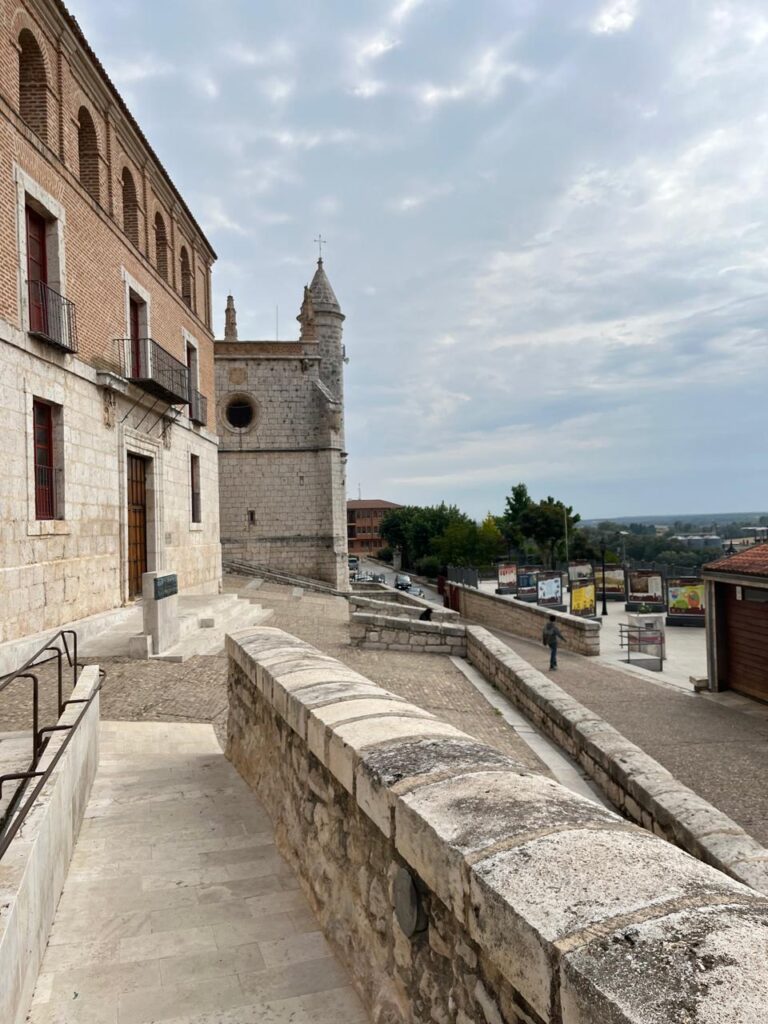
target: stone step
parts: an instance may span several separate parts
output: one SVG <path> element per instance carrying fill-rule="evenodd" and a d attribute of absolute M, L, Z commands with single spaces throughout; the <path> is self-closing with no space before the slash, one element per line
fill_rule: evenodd
<path fill-rule="evenodd" d="M 264 625 L 274 617 L 274 609 L 266 609 L 248 602 L 239 602 L 243 607 L 228 617 L 226 622 L 214 628 L 203 629 L 182 641 L 162 654 L 151 656 L 150 660 L 180 663 L 195 655 L 212 655 L 223 653 L 226 634 L 249 626 Z"/>

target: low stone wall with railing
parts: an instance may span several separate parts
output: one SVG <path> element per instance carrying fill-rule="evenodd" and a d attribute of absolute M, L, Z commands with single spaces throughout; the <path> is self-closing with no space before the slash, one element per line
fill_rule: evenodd
<path fill-rule="evenodd" d="M 356 611 L 350 617 L 350 645 L 375 650 L 406 651 L 413 653 L 449 654 L 462 657 L 466 655 L 466 640 L 465 627 L 447 622 L 422 621 L 403 615 L 382 615 Z"/>
<path fill-rule="evenodd" d="M 228 638 L 230 712 L 227 755 L 263 801 L 273 819 L 277 843 L 294 870 L 326 934 L 350 970 L 375 1024 L 449 1024 L 763 1024 L 768 1000 L 768 900 L 608 810 L 527 769 L 277 628 L 263 628 Z"/>
<path fill-rule="evenodd" d="M 431 621 L 457 622 L 459 618 L 458 613 L 449 609 L 436 606 L 427 601 L 413 597 L 410 602 L 399 601 L 387 594 L 383 594 L 380 600 L 352 593 L 349 597 L 350 615 L 358 611 L 367 612 L 373 614 L 387 614 L 417 619 L 428 609 L 431 613 Z"/>
<path fill-rule="evenodd" d="M 463 618 L 487 628 L 505 631 L 541 642 L 542 630 L 550 615 L 554 615 L 567 648 L 583 655 L 595 656 L 600 654 L 600 623 L 595 621 L 510 598 L 489 594 L 464 585 L 449 583 L 445 585 L 451 595 L 450 600 L 451 607 L 457 609 Z"/>

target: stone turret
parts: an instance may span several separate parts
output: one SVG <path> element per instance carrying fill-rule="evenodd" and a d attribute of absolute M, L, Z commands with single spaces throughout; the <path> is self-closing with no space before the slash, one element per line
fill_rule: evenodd
<path fill-rule="evenodd" d="M 300 342 L 315 342 L 317 338 L 315 324 L 315 314 L 311 294 L 308 286 L 305 286 L 302 304 L 299 315 L 296 318 L 301 327 L 300 336 Z"/>
<path fill-rule="evenodd" d="M 339 403 L 343 403 L 343 372 L 344 350 L 342 342 L 342 325 L 345 318 L 341 311 L 339 303 L 324 269 L 323 260 L 321 256 L 309 289 L 309 295 L 314 312 L 314 326 L 321 359 L 320 374 L 321 379 Z"/>
<path fill-rule="evenodd" d="M 230 294 L 227 299 L 225 314 L 225 322 L 224 341 L 238 341 L 237 319 L 233 296 Z"/>

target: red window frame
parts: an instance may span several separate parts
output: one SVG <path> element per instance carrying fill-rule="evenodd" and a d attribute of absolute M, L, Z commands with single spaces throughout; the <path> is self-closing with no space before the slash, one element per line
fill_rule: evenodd
<path fill-rule="evenodd" d="M 27 204 L 25 211 L 26 217 L 27 271 L 29 298 L 29 329 L 34 332 L 46 332 L 46 321 L 45 288 L 48 284 L 47 246 L 46 242 L 47 224 L 45 218 Z"/>
<path fill-rule="evenodd" d="M 202 519 L 201 514 L 200 474 L 200 461 L 199 456 L 191 453 L 190 458 L 191 511 L 191 521 L 194 523 L 201 523 Z"/>
<path fill-rule="evenodd" d="M 53 462 L 53 418 L 51 405 L 36 398 L 33 402 L 33 431 L 35 490 L 35 511 L 37 520 L 51 520 L 57 518 L 56 481 L 56 472 Z"/>

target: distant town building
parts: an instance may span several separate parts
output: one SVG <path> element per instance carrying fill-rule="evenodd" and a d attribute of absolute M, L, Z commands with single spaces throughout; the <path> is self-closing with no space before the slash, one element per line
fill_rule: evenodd
<path fill-rule="evenodd" d="M 697 549 L 704 549 L 708 548 L 717 549 L 722 549 L 723 542 L 721 537 L 714 535 L 676 535 L 670 539 L 677 542 L 688 548 Z"/>
<path fill-rule="evenodd" d="M 300 337 L 295 341 L 239 341 L 233 296 L 227 302 L 224 339 L 215 344 L 221 531 L 223 557 L 310 577 L 346 590 L 349 586 L 344 500 L 346 491 L 346 453 L 344 449 L 343 367 L 345 355 L 342 340 L 343 315 L 320 258 L 311 284 L 305 289 L 299 317 Z"/>
<path fill-rule="evenodd" d="M 731 689 L 751 697 L 768 700 L 768 544 L 761 544 L 704 566 L 703 572 L 706 588 L 708 685 L 713 691 Z"/>
<path fill-rule="evenodd" d="M 385 544 L 381 537 L 379 530 L 382 519 L 388 511 L 402 507 L 395 503 L 378 499 L 356 499 L 347 501 L 347 532 L 349 553 L 359 555 L 375 555 Z"/>
<path fill-rule="evenodd" d="M 218 592 L 221 575 L 218 510 L 210 290 L 210 272 L 216 254 L 73 18 L 58 0 L 24 0 L 3 6 L 0 70 L 0 221 L 0 427 L 3 436 L 0 557 L 0 641 L 7 641 L 124 604 L 139 593 L 144 570 L 176 570 L 182 590 Z"/>

